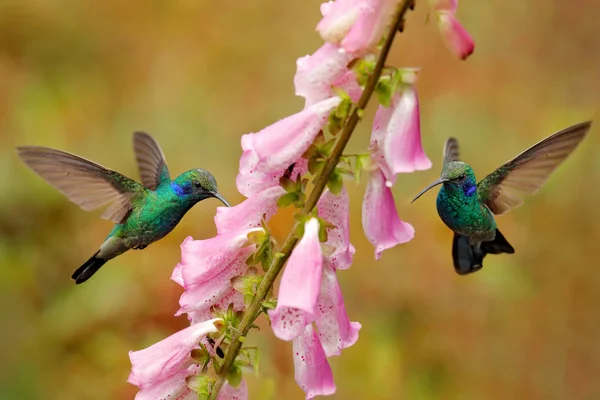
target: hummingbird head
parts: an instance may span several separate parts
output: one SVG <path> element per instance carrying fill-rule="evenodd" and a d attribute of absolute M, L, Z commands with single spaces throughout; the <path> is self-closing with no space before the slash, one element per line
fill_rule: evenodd
<path fill-rule="evenodd" d="M 222 202 L 228 207 L 231 206 L 218 191 L 216 180 L 210 172 L 202 169 L 193 169 L 183 173 L 179 176 L 171 183 L 171 187 L 178 196 L 194 203 L 212 197 L 219 199 Z"/>
<path fill-rule="evenodd" d="M 476 179 L 473 171 L 469 165 L 460 161 L 451 161 L 444 165 L 440 178 L 433 182 L 424 189 L 413 199 L 411 203 L 415 201 L 430 189 L 438 185 L 442 184 L 452 192 L 458 193 L 460 190 L 466 196 L 471 196 L 475 194 L 477 188 Z"/>

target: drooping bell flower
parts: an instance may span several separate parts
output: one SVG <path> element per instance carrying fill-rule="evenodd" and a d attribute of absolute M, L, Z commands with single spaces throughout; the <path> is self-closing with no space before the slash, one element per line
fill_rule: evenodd
<path fill-rule="evenodd" d="M 336 0 L 321 4 L 321 12 L 323 16 L 316 29 L 324 40 L 331 43 L 339 44 L 346 52 L 361 56 L 366 53 L 374 51 L 381 38 L 386 27 L 391 19 L 398 0 Z"/>
<path fill-rule="evenodd" d="M 256 228 L 261 226 L 261 220 L 265 214 L 266 220 L 271 218 L 275 213 L 277 209 L 277 199 L 286 193 L 282 186 L 277 185 L 266 189 L 252 196 L 236 206 L 230 207 L 217 207 L 216 215 L 214 218 L 217 231 L 219 235 L 227 232 L 236 231 L 243 229 Z"/>
<path fill-rule="evenodd" d="M 321 290 L 318 301 L 318 315 L 316 322 L 319 331 L 318 336 L 325 353 L 327 357 L 336 356 L 341 354 L 342 349 L 352 346 L 358 339 L 358 333 L 361 328 L 361 324 L 357 322 L 351 322 L 346 312 L 342 293 L 337 278 L 335 270 L 329 263 L 325 263 L 324 268 Z"/>
<path fill-rule="evenodd" d="M 372 155 L 379 167 L 383 172 L 387 181 L 389 187 L 394 183 L 396 174 L 413 172 L 417 170 L 425 170 L 431 168 L 432 164 L 424 152 L 421 142 L 419 105 L 415 88 L 412 84 L 406 86 L 401 92 L 394 94 L 390 107 L 380 105 L 375 117 L 371 139 Z"/>
<path fill-rule="evenodd" d="M 290 166 L 302 160 L 302 156 L 312 143 L 325 124 L 331 111 L 340 104 L 341 98 L 335 96 L 319 102 L 295 114 L 281 120 L 265 128 L 259 132 L 243 135 L 241 141 L 243 152 L 240 162 L 239 174 L 236 179 L 238 190 L 247 197 L 257 193 L 273 185 Z"/>
<path fill-rule="evenodd" d="M 328 236 L 325 245 L 329 246 L 333 248 L 333 252 L 326 256 L 330 265 L 336 269 L 346 269 L 350 267 L 355 250 L 349 239 L 349 227 L 350 223 L 349 208 L 349 198 L 345 186 L 339 195 L 335 195 L 326 189 L 317 203 L 318 215 L 336 227 L 328 230 Z"/>
<path fill-rule="evenodd" d="M 397 245 L 411 240 L 414 236 L 414 228 L 409 224 L 401 220 L 398 215 L 391 190 L 385 183 L 385 178 L 383 172 L 378 169 L 371 172 L 367 187 L 363 201 L 362 214 L 362 218 L 363 228 L 368 239 L 375 247 L 375 258 L 379 259 L 383 251 Z"/>
<path fill-rule="evenodd" d="M 182 260 L 175 268 L 171 279 L 182 285 L 185 290 L 180 299 L 180 309 L 176 315 L 184 313 L 195 312 L 210 308 L 234 290 L 229 281 L 234 277 L 244 275 L 247 269 L 246 260 L 251 253 L 256 250 L 254 245 L 246 246 L 248 241 L 247 237 L 250 232 L 263 230 L 260 228 L 249 228 L 224 233 L 215 237 L 204 240 L 194 240 L 190 237 L 186 238 L 181 246 L 182 252 Z"/>
<path fill-rule="evenodd" d="M 433 8 L 437 16 L 438 27 L 447 46 L 451 51 L 455 55 L 463 60 L 473 53 L 474 49 L 474 41 L 465 29 L 456 18 L 456 13 L 458 5 L 458 0 L 430 0 L 431 7 Z"/>
<path fill-rule="evenodd" d="M 321 396 L 334 394 L 336 389 L 331 368 L 329 364 L 325 353 L 312 324 L 308 324 L 293 341 L 293 355 L 295 371 L 295 379 L 298 385 L 302 388 L 306 395 L 306 400 L 312 399 L 316 396 Z"/>
<path fill-rule="evenodd" d="M 315 217 L 305 223 L 303 236 L 299 241 L 288 260 L 282 276 L 279 291 L 277 305 L 274 310 L 269 310 L 269 315 L 275 336 L 283 340 L 291 340 L 303 332 L 306 325 L 314 321 L 317 315 L 317 301 L 321 286 L 323 263 L 323 259 L 319 237 L 320 224 Z"/>
<path fill-rule="evenodd" d="M 139 387 L 140 391 L 136 397 L 137 400 L 146 400 L 172 397 L 176 398 L 188 390 L 185 381 L 186 377 L 194 374 L 192 365 L 193 361 L 190 354 L 193 349 L 200 348 L 199 341 L 208 334 L 218 331 L 217 325 L 223 320 L 214 319 L 192 325 L 145 349 L 137 351 L 130 351 L 129 355 L 132 365 L 132 370 L 129 377 L 128 382 Z"/>
<path fill-rule="evenodd" d="M 348 69 L 348 65 L 354 57 L 333 44 L 329 43 L 325 43 L 314 54 L 301 57 L 297 59 L 297 70 L 294 78 L 294 82 L 296 95 L 306 98 L 305 106 L 308 107 L 318 102 L 334 96 L 334 92 L 331 87 L 339 87 L 348 93 L 353 101 L 358 101 L 362 91 L 356 80 L 356 76 L 354 72 Z"/>

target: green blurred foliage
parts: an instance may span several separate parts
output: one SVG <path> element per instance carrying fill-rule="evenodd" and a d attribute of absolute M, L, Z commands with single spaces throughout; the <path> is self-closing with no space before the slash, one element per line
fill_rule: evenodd
<path fill-rule="evenodd" d="M 86 285 L 75 286 L 68 276 L 96 250 L 112 225 L 72 204 L 19 163 L 13 146 L 24 144 L 47 145 L 78 154 L 137 178 L 131 145 L 132 130 L 151 132 L 162 144 L 173 175 L 197 166 L 213 171 L 226 198 L 234 204 L 244 199 L 235 189 L 240 134 L 257 130 L 301 108 L 304 101 L 293 94 L 295 58 L 314 52 L 322 42 L 313 29 L 319 18 L 319 1 L 144 1 L 0 0 L 0 308 L 3 324 L 0 334 L 0 399 L 129 399 L 137 390 L 126 382 L 130 367 L 127 351 L 141 349 L 187 325 L 185 317 L 174 317 L 181 288 L 168 279 L 180 255 L 178 246 L 187 235 L 203 239 L 213 235 L 216 200 L 205 201 L 191 211 L 172 234 L 143 251 L 132 251 L 112 261 Z M 600 169 L 598 120 L 584 143 L 536 197 L 497 221 L 516 250 L 515 256 L 490 256 L 483 271 L 468 277 L 456 276 L 450 260 L 451 234 L 436 216 L 433 193 L 410 206 L 412 195 L 438 175 L 444 139 L 451 134 L 460 138 L 463 156 L 481 177 L 528 146 L 570 124 L 598 116 L 600 52 L 599 3 L 594 1 L 488 1 L 462 0 L 458 16 L 477 42 L 474 55 L 464 63 L 447 52 L 433 23 L 426 23 L 426 3 L 419 1 L 394 47 L 389 65 L 421 67 L 419 82 L 424 147 L 434 162 L 433 170 L 399 177 L 394 190 L 400 215 L 416 227 L 416 239 L 389 251 L 376 263 L 361 230 L 360 211 L 363 186 L 348 182 L 352 203 L 352 239 L 357 248 L 354 267 L 339 274 L 350 316 L 363 324 L 358 343 L 331 361 L 338 389 L 335 399 L 600 399 L 600 316 L 600 277 L 596 252 L 600 235 Z M 290 343 L 278 341 L 264 323 L 249 339 L 263 350 L 260 376 L 246 375 L 253 399 L 304 398 L 294 382 Z M 348 150 L 363 151 L 369 140 L 369 123 L 362 123 Z M 275 234 L 282 237 L 290 226 L 289 213 L 273 221 Z"/>

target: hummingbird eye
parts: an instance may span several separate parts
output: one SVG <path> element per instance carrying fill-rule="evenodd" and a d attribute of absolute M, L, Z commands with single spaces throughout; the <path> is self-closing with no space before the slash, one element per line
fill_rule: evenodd
<path fill-rule="evenodd" d="M 457 178 L 460 180 L 464 180 L 466 178 L 466 174 L 462 174 Z"/>
<path fill-rule="evenodd" d="M 196 181 L 193 182 L 193 183 L 196 188 L 201 188 L 201 186 L 200 182 Z"/>

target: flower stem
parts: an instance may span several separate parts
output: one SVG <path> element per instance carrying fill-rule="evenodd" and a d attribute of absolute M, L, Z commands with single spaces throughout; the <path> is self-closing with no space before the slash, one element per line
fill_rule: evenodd
<path fill-rule="evenodd" d="M 339 162 L 340 157 L 360 119 L 360 114 L 366 107 L 371 98 L 377 83 L 380 77 L 396 33 L 403 24 L 405 13 L 414 6 L 415 0 L 402 0 L 398 7 L 398 11 L 392 22 L 376 64 L 361 96 L 343 129 L 327 162 L 318 177 L 308 199 L 303 208 L 302 212 L 306 214 L 310 213 L 316 205 L 325 188 L 330 177 Z M 241 335 L 246 336 L 258 315 L 266 296 L 298 241 L 298 240 L 291 232 L 284 242 L 280 250 L 282 256 L 274 258 L 259 287 L 255 297 L 245 312 L 238 329 L 241 334 L 235 334 L 228 349 L 219 372 L 219 378 L 212 389 L 210 399 L 216 400 L 220 389 L 224 383 L 227 375 L 237 356 L 242 344 L 239 339 Z"/>

